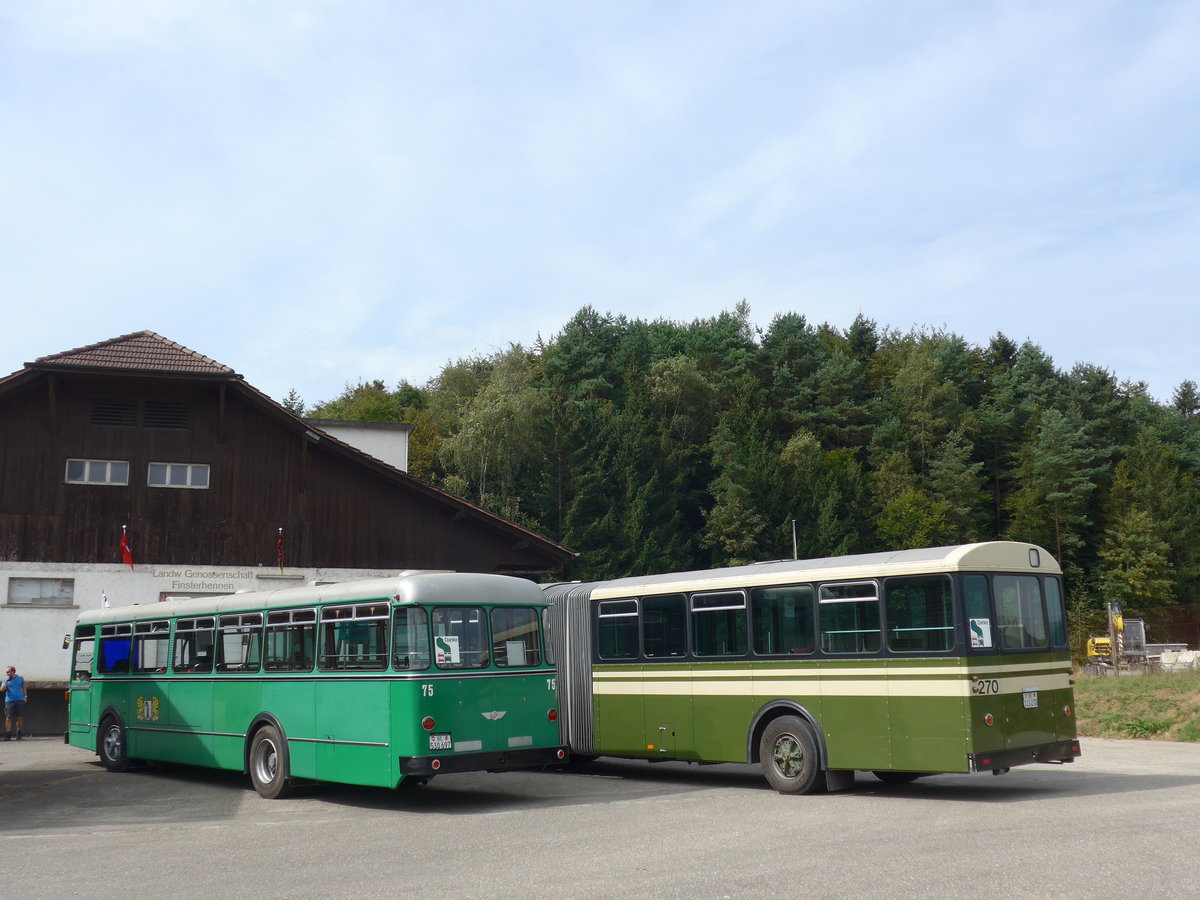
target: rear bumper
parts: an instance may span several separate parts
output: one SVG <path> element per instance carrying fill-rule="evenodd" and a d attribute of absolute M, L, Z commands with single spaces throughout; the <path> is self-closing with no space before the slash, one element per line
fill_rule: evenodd
<path fill-rule="evenodd" d="M 544 748 L 534 748 L 501 752 L 488 752 L 455 754 L 451 753 L 443 756 L 399 757 L 401 775 L 407 777 L 427 777 L 439 774 L 537 768 L 566 763 L 568 756 L 567 748 L 562 746 Z"/>
<path fill-rule="evenodd" d="M 1009 749 L 986 753 L 968 754 L 969 769 L 973 772 L 1001 770 L 1032 763 L 1070 763 L 1081 755 L 1079 740 L 1074 740 L 1037 745 L 1023 748 Z"/>

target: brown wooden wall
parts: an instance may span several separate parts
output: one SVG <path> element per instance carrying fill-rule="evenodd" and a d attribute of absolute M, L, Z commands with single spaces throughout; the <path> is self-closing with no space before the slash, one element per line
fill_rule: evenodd
<path fill-rule="evenodd" d="M 264 401 L 232 383 L 225 388 L 223 436 L 220 384 L 211 381 L 58 375 L 53 395 L 57 431 L 52 433 L 50 393 L 46 375 L 0 397 L 0 560 L 119 563 L 121 526 L 126 523 L 136 563 L 256 566 L 275 567 L 277 530 L 282 525 L 287 566 L 369 568 L 441 568 L 465 571 L 543 571 L 559 569 L 564 558 L 465 506 L 431 499 L 404 476 L 390 475 L 331 446 L 328 439 L 313 443 L 297 431 L 297 423 L 263 408 Z M 94 398 L 187 401 L 191 423 L 186 430 L 91 425 L 90 404 Z M 65 484 L 67 458 L 129 460 L 131 481 L 128 487 Z M 150 461 L 210 464 L 209 489 L 151 488 L 145 484 Z"/>

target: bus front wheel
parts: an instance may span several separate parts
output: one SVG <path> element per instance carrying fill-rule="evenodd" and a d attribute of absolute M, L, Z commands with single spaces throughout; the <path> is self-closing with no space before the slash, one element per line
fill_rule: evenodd
<path fill-rule="evenodd" d="M 270 725 L 265 725 L 255 733 L 251 743 L 249 755 L 249 767 L 251 778 L 255 788 L 261 796 L 267 799 L 277 799 L 287 796 L 291 789 L 286 745 L 277 729 Z"/>
<path fill-rule="evenodd" d="M 795 716 L 783 716 L 772 721 L 765 730 L 760 741 L 760 760 L 766 778 L 772 787 L 782 793 L 811 793 L 818 789 L 822 782 L 819 756 L 816 738 L 807 722 Z"/>
<path fill-rule="evenodd" d="M 116 718 L 108 717 L 102 723 L 100 729 L 99 754 L 103 765 L 109 772 L 123 772 L 129 768 L 130 762 L 128 757 L 125 730 L 123 725 Z"/>

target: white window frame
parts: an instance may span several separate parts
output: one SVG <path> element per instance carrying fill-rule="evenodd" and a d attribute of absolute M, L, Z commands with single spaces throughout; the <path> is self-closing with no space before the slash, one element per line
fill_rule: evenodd
<path fill-rule="evenodd" d="M 50 578 L 13 576 L 8 579 L 6 605 L 24 607 L 52 606 L 59 607 L 75 607 L 73 578 Z"/>
<path fill-rule="evenodd" d="M 68 458 L 65 463 L 64 480 L 66 484 L 85 485 L 128 486 L 130 465 L 129 460 L 111 460 L 76 458 Z M 81 463 L 84 467 L 84 477 L 80 479 L 72 479 L 70 471 L 73 463 Z M 123 481 L 113 479 L 113 465 L 125 465 L 125 477 Z M 93 479 L 93 469 L 103 465 L 103 479 Z"/>
<path fill-rule="evenodd" d="M 147 486 L 154 488 L 197 489 L 209 489 L 211 482 L 211 469 L 210 464 L 154 462 L 150 462 L 147 466 Z M 153 475 L 155 466 L 165 467 L 165 482 L 160 483 L 153 480 Z M 179 470 L 185 470 L 185 483 L 180 484 L 172 483 L 172 473 Z M 205 476 L 203 484 L 195 484 L 196 475 L 202 470 Z"/>

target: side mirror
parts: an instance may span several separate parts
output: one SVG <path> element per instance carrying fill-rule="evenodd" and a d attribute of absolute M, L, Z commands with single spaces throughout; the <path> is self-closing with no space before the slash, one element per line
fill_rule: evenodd
<path fill-rule="evenodd" d="M 63 651 L 71 648 L 71 636 L 69 633 L 64 636 L 62 647 Z"/>

